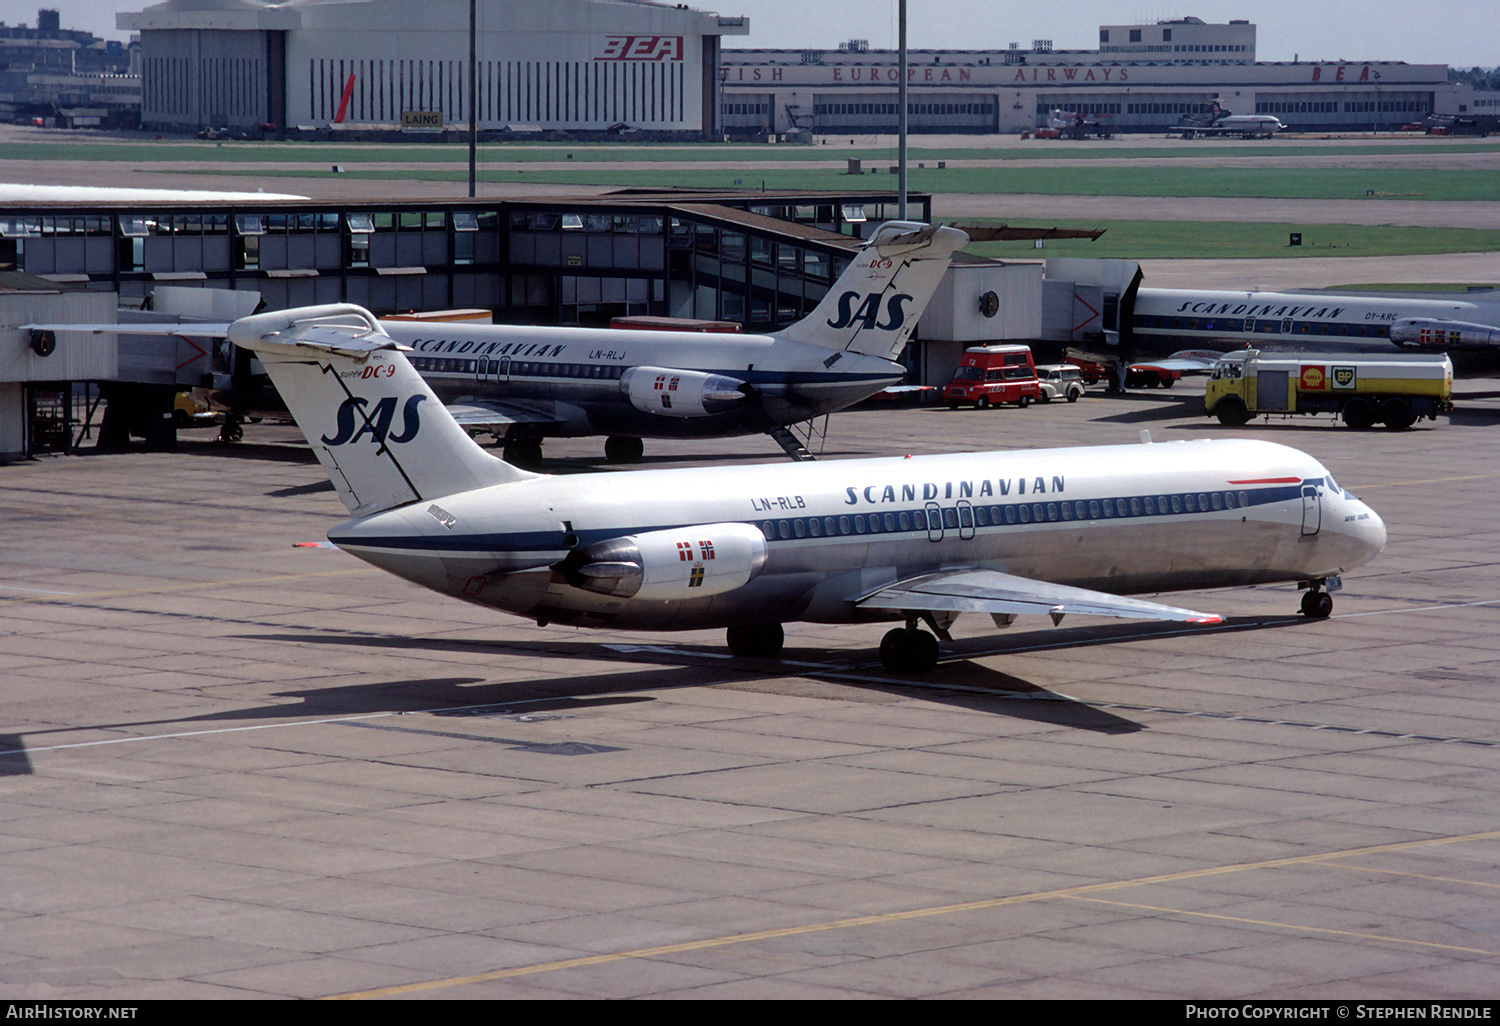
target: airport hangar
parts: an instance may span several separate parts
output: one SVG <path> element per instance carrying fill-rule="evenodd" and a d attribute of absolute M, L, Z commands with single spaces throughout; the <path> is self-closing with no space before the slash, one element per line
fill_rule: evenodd
<path fill-rule="evenodd" d="M 856 253 L 857 237 L 899 213 L 895 194 L 874 190 L 834 194 L 626 192 L 591 198 L 450 200 L 404 203 L 289 201 L 74 203 L 12 203 L 0 208 L 0 454 L 66 451 L 86 436 L 101 391 L 73 388 L 84 382 L 104 385 L 105 409 L 129 420 L 101 428 L 115 445 L 124 430 L 170 446 L 174 396 L 231 371 L 232 354 L 185 338 L 59 334 L 44 340 L 16 327 L 22 324 L 234 319 L 263 303 L 268 310 L 336 302 L 358 303 L 379 315 L 460 308 L 488 309 L 500 323 L 603 326 L 617 316 L 656 315 L 735 321 L 756 332 L 776 331 L 814 309 Z M 946 384 L 966 345 L 995 341 L 1099 342 L 1136 270 L 1135 261 L 1066 259 L 997 261 L 960 254 L 923 318 L 905 359 L 912 383 Z M 931 197 L 908 196 L 908 217 L 930 222 Z"/>
<path fill-rule="evenodd" d="M 301 0 L 275 4 L 257 0 L 171 0 L 117 17 L 117 27 L 141 33 L 142 128 L 168 132 L 196 131 L 204 126 L 234 129 L 320 129 L 336 121 L 353 126 L 401 126 L 405 114 L 427 116 L 425 123 L 467 127 L 470 117 L 469 4 L 461 0 Z M 686 4 L 553 0 L 548 3 L 478 4 L 475 31 L 474 111 L 478 129 L 486 134 L 562 130 L 600 134 L 629 128 L 662 137 L 701 138 L 715 134 L 720 37 L 748 33 L 749 20 L 690 9 Z"/>

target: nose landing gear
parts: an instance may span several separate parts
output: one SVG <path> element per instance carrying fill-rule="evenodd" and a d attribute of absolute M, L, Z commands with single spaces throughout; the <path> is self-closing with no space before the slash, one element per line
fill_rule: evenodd
<path fill-rule="evenodd" d="M 1309 619 L 1319 619 L 1326 618 L 1331 614 L 1333 607 L 1332 591 L 1339 590 L 1341 582 L 1337 576 L 1330 577 L 1301 582 L 1298 587 L 1306 589 L 1301 601 L 1301 613 Z"/>

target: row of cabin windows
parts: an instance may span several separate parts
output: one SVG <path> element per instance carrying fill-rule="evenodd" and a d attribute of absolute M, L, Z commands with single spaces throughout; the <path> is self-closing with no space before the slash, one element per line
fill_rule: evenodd
<path fill-rule="evenodd" d="M 1140 328 L 1165 328 L 1236 333 L 1287 334 L 1366 337 L 1379 338 L 1388 337 L 1389 325 L 1379 323 L 1359 324 L 1299 321 L 1290 319 L 1222 318 L 1194 318 L 1135 315 L 1134 326 Z"/>
<path fill-rule="evenodd" d="M 510 361 L 507 368 L 505 360 L 496 358 L 462 359 L 413 356 L 409 360 L 417 371 L 460 374 L 506 374 L 510 377 L 558 378 L 616 380 L 622 376 L 626 368 L 619 365 L 557 363 L 529 361 Z"/>
<path fill-rule="evenodd" d="M 798 518 L 763 522 L 762 531 L 768 540 L 778 540 L 935 530 L 1065 521 L 1150 516 L 1217 511 L 1248 506 L 1251 498 L 1245 490 L 1090 500 L 948 507 L 823 517 Z"/>

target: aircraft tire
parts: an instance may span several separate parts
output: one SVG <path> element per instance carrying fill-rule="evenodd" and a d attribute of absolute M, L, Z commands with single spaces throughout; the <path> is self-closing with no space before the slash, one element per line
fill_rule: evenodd
<path fill-rule="evenodd" d="M 503 459 L 514 466 L 524 469 L 529 469 L 539 466 L 542 461 L 542 444 L 540 439 L 534 438 L 524 438 L 507 442 L 503 449 Z"/>
<path fill-rule="evenodd" d="M 1325 591 L 1308 591 L 1303 596 L 1301 603 L 1301 613 L 1310 619 L 1320 619 L 1328 617 L 1332 613 L 1333 603 L 1332 595 Z"/>
<path fill-rule="evenodd" d="M 644 444 L 642 439 L 628 436 L 609 436 L 605 444 L 605 454 L 608 461 L 612 463 L 634 463 L 640 460 L 644 451 Z"/>
<path fill-rule="evenodd" d="M 778 658 L 784 644 L 784 629 L 780 623 L 755 625 L 737 625 L 727 629 L 727 645 L 732 655 L 738 658 Z"/>
<path fill-rule="evenodd" d="M 903 628 L 894 628 L 883 637 L 880 647 L 880 659 L 883 666 L 891 673 L 918 674 L 929 672 L 936 667 L 939 655 L 937 639 L 925 631 Z"/>

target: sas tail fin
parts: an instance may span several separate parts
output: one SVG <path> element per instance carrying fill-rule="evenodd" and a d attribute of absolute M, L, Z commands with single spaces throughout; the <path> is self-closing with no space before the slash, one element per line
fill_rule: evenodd
<path fill-rule="evenodd" d="M 227 337 L 235 344 L 253 351 L 261 361 L 348 509 L 360 515 L 478 488 L 536 477 L 485 453 L 457 423 L 370 312 L 356 305 L 337 304 L 286 310 L 241 318 L 230 325 Z"/>
<path fill-rule="evenodd" d="M 812 313 L 802 320 L 776 333 L 776 337 L 893 360 L 899 356 L 948 267 L 952 254 L 969 242 L 967 234 L 955 228 L 894 221 L 882 224 Z"/>

